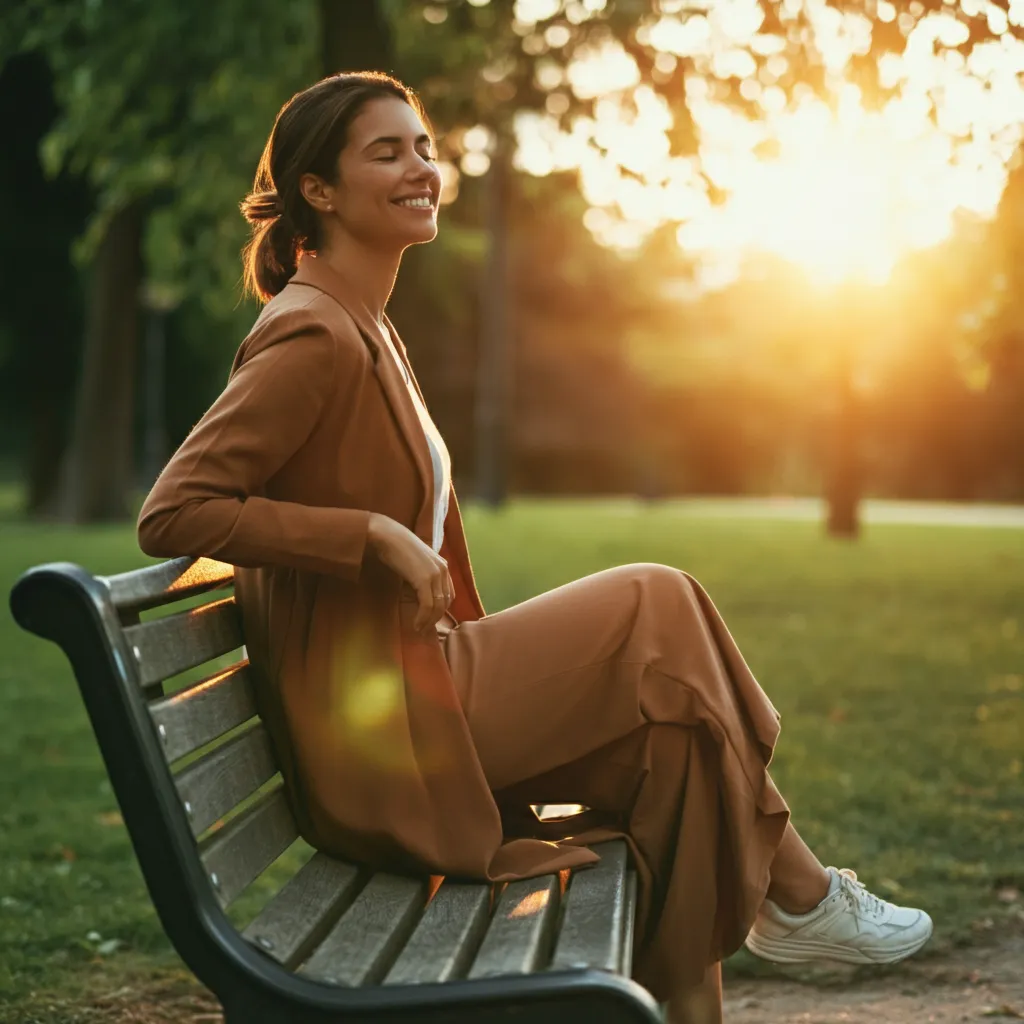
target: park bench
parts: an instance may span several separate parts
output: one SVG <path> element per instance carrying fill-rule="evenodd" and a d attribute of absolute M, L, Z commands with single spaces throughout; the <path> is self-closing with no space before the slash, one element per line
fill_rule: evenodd
<path fill-rule="evenodd" d="M 630 979 L 635 882 L 622 841 L 600 844 L 601 863 L 563 878 L 555 875 L 500 885 L 385 874 L 316 852 L 305 862 L 286 852 L 299 837 L 265 728 L 256 711 L 237 607 L 231 594 L 233 567 L 207 559 L 180 558 L 105 578 L 63 562 L 27 570 L 12 590 L 11 607 L 19 625 L 60 645 L 72 665 L 138 860 L 162 925 L 183 960 L 222 1003 L 227 1024 L 410 1022 L 528 1021 L 532 1024 L 651 1024 L 661 1017 L 650 994 Z M 272 864 L 285 883 L 246 924 L 229 914 L 239 896 Z"/>

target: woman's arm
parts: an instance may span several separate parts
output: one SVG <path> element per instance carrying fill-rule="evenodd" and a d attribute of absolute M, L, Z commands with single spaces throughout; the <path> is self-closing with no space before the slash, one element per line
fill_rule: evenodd
<path fill-rule="evenodd" d="M 278 314 L 262 329 L 273 334 L 261 337 L 257 351 L 243 356 L 224 390 L 167 464 L 144 503 L 138 522 L 138 541 L 143 551 L 152 556 L 208 556 L 240 566 L 280 565 L 352 579 L 358 578 L 366 545 L 370 512 L 363 510 L 311 506 L 265 498 L 258 494 L 266 483 L 308 439 L 336 388 L 337 343 L 326 326 L 305 308 Z"/>

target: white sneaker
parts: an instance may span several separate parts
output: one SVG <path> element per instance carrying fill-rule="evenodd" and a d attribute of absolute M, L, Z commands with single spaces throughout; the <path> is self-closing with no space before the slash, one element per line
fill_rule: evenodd
<path fill-rule="evenodd" d="M 919 950 L 931 936 L 933 926 L 929 915 L 921 910 L 896 906 L 869 893 L 852 870 L 828 867 L 832 879 L 828 895 L 810 912 L 800 915 L 786 913 L 772 901 L 766 899 L 745 942 L 746 948 L 759 957 L 777 963 L 801 963 L 815 961 L 836 961 L 852 964 L 885 964 L 898 962 Z"/>

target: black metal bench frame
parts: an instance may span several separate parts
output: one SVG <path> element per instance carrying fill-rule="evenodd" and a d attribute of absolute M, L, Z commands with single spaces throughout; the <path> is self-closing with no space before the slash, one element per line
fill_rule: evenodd
<path fill-rule="evenodd" d="M 460 1024 L 484 1020 L 549 1024 L 576 1022 L 620 1024 L 653 1024 L 661 1019 L 656 1003 L 644 989 L 627 977 L 632 943 L 632 901 L 613 944 L 619 962 L 596 967 L 588 960 L 556 958 L 513 974 L 424 983 L 344 985 L 315 980 L 278 963 L 234 926 L 215 890 L 217 879 L 201 858 L 197 835 L 170 764 L 165 732 L 154 716 L 154 706 L 167 705 L 153 649 L 140 650 L 136 640 L 153 634 L 139 613 L 207 592 L 220 599 L 176 616 L 194 621 L 215 603 L 217 620 L 234 624 L 216 652 L 223 654 L 237 647 L 241 634 L 233 598 L 216 592 L 232 584 L 232 567 L 208 560 L 182 558 L 109 577 L 94 576 L 75 564 L 57 563 L 32 568 L 19 579 L 11 593 L 12 612 L 21 626 L 60 645 L 71 663 L 142 872 L 163 928 L 186 964 L 221 1001 L 227 1024 L 350 1024 L 409 1021 Z M 584 907 L 573 917 L 576 932 L 603 927 Z M 573 895 L 572 881 L 559 912 L 563 924 Z M 580 878 L 599 869 L 579 872 Z"/>

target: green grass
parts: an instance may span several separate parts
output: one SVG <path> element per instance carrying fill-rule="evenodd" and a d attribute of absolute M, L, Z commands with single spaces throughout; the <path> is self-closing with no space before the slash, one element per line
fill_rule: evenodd
<path fill-rule="evenodd" d="M 825 862 L 851 866 L 884 896 L 926 907 L 937 920 L 936 949 L 968 940 L 985 918 L 997 923 L 1010 909 L 995 896 L 1000 886 L 1024 886 L 1024 530 L 876 525 L 856 544 L 828 542 L 814 523 L 681 516 L 671 508 L 578 502 L 517 502 L 502 512 L 465 509 L 474 565 L 486 606 L 493 611 L 590 572 L 632 561 L 658 561 L 684 568 L 706 585 L 784 721 L 773 773 L 794 810 L 794 821 Z M 6 797 L 0 807 L 0 1005 L 7 999 L 12 1020 L 72 1020 L 38 1011 L 40 992 L 56 993 L 73 1002 L 83 992 L 112 991 L 141 972 L 177 969 L 144 889 L 69 668 L 57 648 L 21 632 L 6 613 L 0 619 L 0 764 Z M 45 561 L 70 560 L 107 574 L 142 563 L 130 527 L 73 529 L 19 523 L 8 514 L 0 527 L 0 580 L 5 594 L 23 568 Z M 119 941 L 113 953 L 99 954 L 100 941 Z"/>

